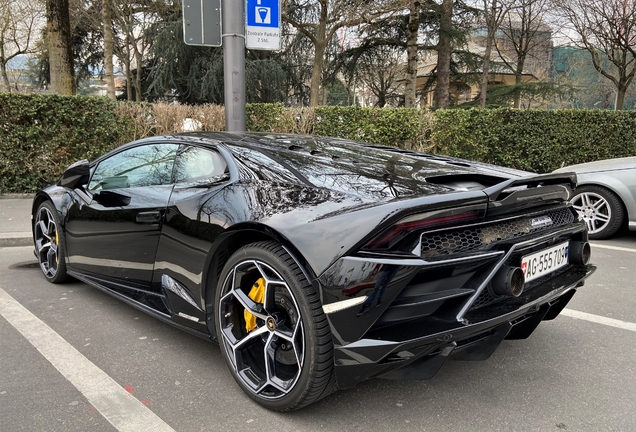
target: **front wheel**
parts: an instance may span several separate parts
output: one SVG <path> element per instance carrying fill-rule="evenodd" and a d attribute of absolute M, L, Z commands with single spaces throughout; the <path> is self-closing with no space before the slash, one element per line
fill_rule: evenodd
<path fill-rule="evenodd" d="M 611 191 L 603 187 L 592 185 L 578 187 L 571 201 L 573 206 L 577 211 L 580 217 L 587 225 L 589 237 L 592 239 L 604 239 L 609 237 L 616 233 L 620 228 L 623 222 L 624 216 L 623 206 L 621 200 Z"/>
<path fill-rule="evenodd" d="M 289 411 L 301 408 L 329 394 L 336 387 L 333 371 L 333 346 L 327 321 L 317 295 L 299 267 L 282 246 L 273 242 L 263 242 L 245 246 L 232 255 L 224 267 L 216 294 L 216 328 L 221 350 L 234 377 L 244 392 L 264 407 L 278 411 Z"/>
<path fill-rule="evenodd" d="M 35 215 L 33 231 L 34 235 L 34 244 L 36 253 L 41 270 L 48 281 L 54 283 L 59 283 L 63 282 L 68 278 L 66 269 L 64 240 L 60 232 L 60 225 L 57 215 L 57 211 L 50 201 L 44 201 L 38 208 Z"/>

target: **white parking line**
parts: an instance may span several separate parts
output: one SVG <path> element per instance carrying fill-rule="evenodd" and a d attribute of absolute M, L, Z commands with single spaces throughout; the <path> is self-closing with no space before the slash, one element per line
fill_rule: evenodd
<path fill-rule="evenodd" d="M 636 253 L 636 249 L 630 248 L 621 247 L 608 245 L 596 243 L 597 242 L 590 242 L 591 246 L 594 248 L 608 249 L 613 250 L 627 252 L 631 252 Z"/>
<path fill-rule="evenodd" d="M 631 331 L 636 333 L 636 323 L 633 323 L 601 316 L 578 311 L 573 310 L 569 309 L 564 309 L 561 313 L 561 315 L 567 316 L 572 318 L 579 319 L 600 324 Z"/>
<path fill-rule="evenodd" d="M 175 432 L 172 428 L 123 388 L 109 376 L 84 356 L 47 325 L 30 312 L 0 287 L 0 314 L 30 342 L 66 379 L 70 381 L 105 418 L 120 432 L 136 432 L 140 431 Z"/>

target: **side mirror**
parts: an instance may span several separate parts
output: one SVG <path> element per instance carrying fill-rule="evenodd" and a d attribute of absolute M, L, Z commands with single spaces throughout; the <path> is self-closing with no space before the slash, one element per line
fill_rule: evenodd
<path fill-rule="evenodd" d="M 131 197 L 107 190 L 103 190 L 98 192 L 93 195 L 93 199 L 98 203 L 107 208 L 114 207 L 124 207 L 130 204 Z"/>
<path fill-rule="evenodd" d="M 70 189 L 74 189 L 86 184 L 89 182 L 90 174 L 90 168 L 88 160 L 85 159 L 74 163 L 67 168 L 62 175 L 58 183 L 62 187 Z"/>

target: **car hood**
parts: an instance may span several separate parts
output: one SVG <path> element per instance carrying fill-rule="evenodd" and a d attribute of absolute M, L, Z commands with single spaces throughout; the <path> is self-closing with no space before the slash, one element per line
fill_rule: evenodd
<path fill-rule="evenodd" d="M 453 158 L 427 154 L 401 149 L 352 142 L 347 140 L 330 138 L 248 134 L 248 138 L 230 144 L 230 148 L 239 163 L 243 178 L 268 181 L 275 184 L 289 183 L 323 189 L 357 198 L 361 203 L 385 203 L 391 201 L 458 192 L 481 190 L 510 179 L 528 177 L 532 173 Z"/>
<path fill-rule="evenodd" d="M 627 157 L 623 158 L 609 159 L 586 163 L 567 166 L 554 171 L 555 173 L 570 172 L 574 172 L 579 174 L 586 173 L 632 169 L 636 169 L 636 157 Z"/>

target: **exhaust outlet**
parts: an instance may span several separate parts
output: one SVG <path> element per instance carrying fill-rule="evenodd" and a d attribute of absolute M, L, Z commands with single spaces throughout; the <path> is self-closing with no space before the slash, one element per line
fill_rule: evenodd
<path fill-rule="evenodd" d="M 498 295 L 517 297 L 520 296 L 523 291 L 525 283 L 525 277 L 521 268 L 517 267 L 503 266 L 497 273 L 491 281 L 491 286 L 494 293 Z"/>
<path fill-rule="evenodd" d="M 573 241 L 569 243 L 569 247 L 568 256 L 570 264 L 581 265 L 586 265 L 589 263 L 591 256 L 591 248 L 589 243 L 584 241 Z"/>

